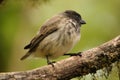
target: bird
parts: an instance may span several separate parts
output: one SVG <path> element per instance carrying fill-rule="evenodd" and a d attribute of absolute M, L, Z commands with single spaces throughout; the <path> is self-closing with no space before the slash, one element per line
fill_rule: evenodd
<path fill-rule="evenodd" d="M 24 47 L 24 49 L 28 49 L 27 53 L 23 56 L 22 55 L 21 60 L 23 60 L 30 56 L 30 55 L 34 55 L 32 56 L 37 57 L 46 58 L 47 62 L 47 64 L 51 64 L 55 61 L 51 62 L 50 60 L 52 60 L 64 55 L 70 51 L 80 39 L 81 34 L 80 33 L 80 29 L 83 24 L 86 24 L 86 22 L 84 21 L 79 13 L 73 10 L 66 10 L 62 12 L 61 12 L 49 19 L 44 23 L 43 24 L 38 32 L 35 37 L 31 40 L 29 44 Z"/>

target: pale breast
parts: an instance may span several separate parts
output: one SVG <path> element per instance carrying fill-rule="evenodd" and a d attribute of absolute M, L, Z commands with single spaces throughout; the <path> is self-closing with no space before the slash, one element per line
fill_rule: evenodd
<path fill-rule="evenodd" d="M 49 55 L 49 57 L 53 59 L 58 57 L 66 53 L 72 49 L 75 44 L 79 41 L 80 37 L 79 31 L 79 27 L 77 27 L 77 32 L 75 27 L 77 26 L 75 24 L 70 22 L 69 20 L 66 24 L 62 24 L 62 23 L 58 25 L 60 26 L 58 31 L 55 32 L 46 37 L 39 45 L 39 46 L 36 51 L 35 56 L 40 57 L 46 57 L 44 56 Z"/>

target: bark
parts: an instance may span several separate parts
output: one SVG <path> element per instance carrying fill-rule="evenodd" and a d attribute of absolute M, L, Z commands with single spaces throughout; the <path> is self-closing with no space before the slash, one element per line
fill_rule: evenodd
<path fill-rule="evenodd" d="M 120 34 L 119 36 L 110 41 L 107 42 L 99 46 L 81 53 L 82 56 L 73 56 L 69 58 L 62 60 L 56 63 L 54 63 L 54 67 L 51 65 L 44 66 L 36 69 L 25 71 L 18 72 L 14 72 L 0 73 L 0 80 L 68 80 L 75 77 L 86 75 L 90 73 L 96 73 L 96 71 L 105 67 L 109 66 L 113 63 L 120 60 Z"/>

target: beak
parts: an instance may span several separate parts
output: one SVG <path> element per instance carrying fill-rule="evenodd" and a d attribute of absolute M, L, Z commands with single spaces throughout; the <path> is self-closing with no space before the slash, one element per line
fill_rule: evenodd
<path fill-rule="evenodd" d="M 84 20 L 80 20 L 81 25 L 82 24 L 86 24 L 86 23 Z"/>

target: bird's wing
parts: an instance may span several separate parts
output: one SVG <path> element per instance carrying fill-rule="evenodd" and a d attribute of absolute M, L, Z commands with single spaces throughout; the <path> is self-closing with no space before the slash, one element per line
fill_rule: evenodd
<path fill-rule="evenodd" d="M 29 49 L 29 51 L 20 59 L 22 60 L 26 58 L 30 55 L 31 55 L 32 51 L 33 53 L 39 45 L 42 40 L 47 36 L 50 34 L 51 34 L 57 31 L 58 30 L 58 26 L 56 26 L 60 23 L 61 17 L 56 16 L 54 17 L 49 20 L 44 24 L 43 25 L 41 28 L 39 33 L 31 40 L 30 44 L 27 45 L 23 48 L 25 49 Z"/>

